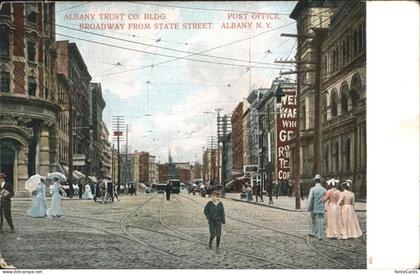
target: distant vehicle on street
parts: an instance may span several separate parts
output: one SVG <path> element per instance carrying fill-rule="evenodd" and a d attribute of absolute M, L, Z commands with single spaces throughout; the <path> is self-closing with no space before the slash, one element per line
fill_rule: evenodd
<path fill-rule="evenodd" d="M 164 183 L 156 183 L 152 184 L 152 192 L 157 192 L 158 194 L 163 193 L 165 192 L 165 188 L 166 184 Z"/>
<path fill-rule="evenodd" d="M 169 181 L 167 182 L 172 184 L 172 193 L 179 194 L 180 192 L 180 184 L 181 184 L 180 180 L 176 179 L 172 179 L 168 180 Z"/>

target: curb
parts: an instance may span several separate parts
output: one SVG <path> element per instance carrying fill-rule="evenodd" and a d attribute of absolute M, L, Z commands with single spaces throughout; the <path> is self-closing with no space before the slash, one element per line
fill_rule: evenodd
<path fill-rule="evenodd" d="M 261 203 L 251 202 L 248 201 L 235 198 L 224 198 L 227 199 L 235 201 L 240 202 L 257 205 L 260 206 L 268 207 L 270 208 L 282 210 L 292 212 L 308 212 L 310 211 L 299 209 L 291 209 L 282 207 L 272 206 L 274 205 L 269 205 Z M 366 210 L 360 209 L 355 209 L 355 212 L 366 212 Z"/>
<path fill-rule="evenodd" d="M 245 200 L 241 200 L 236 198 L 224 198 L 227 199 L 234 200 L 234 201 L 246 203 L 261 206 L 268 207 L 270 208 L 282 210 L 292 212 L 307 212 L 306 210 L 298 209 L 291 209 L 282 207 L 278 207 L 271 205 L 264 204 L 262 203 L 250 202 Z"/>

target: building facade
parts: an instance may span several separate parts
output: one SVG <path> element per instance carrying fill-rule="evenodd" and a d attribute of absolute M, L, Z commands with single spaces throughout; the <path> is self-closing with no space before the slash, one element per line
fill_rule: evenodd
<path fill-rule="evenodd" d="M 101 84 L 99 83 L 90 83 L 89 90 L 89 104 L 90 108 L 89 119 L 89 135 L 90 133 L 89 159 L 91 160 L 89 173 L 90 175 L 99 176 L 101 175 L 102 161 L 101 163 L 103 151 L 101 135 L 103 131 L 102 128 L 104 125 L 102 118 L 102 114 L 106 104 L 103 98 Z"/>
<path fill-rule="evenodd" d="M 315 1 L 311 2 L 299 1 L 290 17 L 297 21 L 298 36 L 307 37 L 298 43 L 297 60 L 302 61 L 298 66 L 298 95 L 300 142 L 300 167 L 299 171 L 302 185 L 307 188 L 314 174 L 319 173 L 328 178 L 334 177 L 342 180 L 349 179 L 353 181 L 353 189 L 358 197 L 366 198 L 366 35 L 365 31 L 366 23 L 366 16 L 365 3 L 360 1 L 336 2 Z"/>
<path fill-rule="evenodd" d="M 57 103 L 56 64 L 56 54 L 54 27 L 55 23 L 55 3 L 2 3 L 0 13 L 0 128 L 0 172 L 7 174 L 6 181 L 12 184 L 17 196 L 28 194 L 23 185 L 28 177 L 36 173 L 43 175 L 56 170 L 58 161 L 57 149 L 58 129 L 58 115 L 60 108 Z"/>
<path fill-rule="evenodd" d="M 232 147 L 233 167 L 232 171 L 238 173 L 242 173 L 243 169 L 243 163 L 244 159 L 243 148 L 244 144 L 243 139 L 243 102 L 240 102 L 235 108 L 231 117 L 232 131 L 232 136 L 231 134 L 232 142 Z"/>

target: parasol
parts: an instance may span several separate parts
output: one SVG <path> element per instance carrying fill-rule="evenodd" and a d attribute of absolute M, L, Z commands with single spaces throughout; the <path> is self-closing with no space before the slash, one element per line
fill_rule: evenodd
<path fill-rule="evenodd" d="M 25 184 L 25 188 L 28 192 L 32 193 L 36 189 L 39 184 L 41 180 L 46 178 L 38 174 L 35 174 L 28 179 Z"/>
<path fill-rule="evenodd" d="M 63 182 L 65 182 L 67 179 L 65 175 L 59 172 L 54 172 L 52 173 L 48 173 L 47 179 L 49 179 L 54 180 L 52 179 L 57 178 L 60 183 Z"/>

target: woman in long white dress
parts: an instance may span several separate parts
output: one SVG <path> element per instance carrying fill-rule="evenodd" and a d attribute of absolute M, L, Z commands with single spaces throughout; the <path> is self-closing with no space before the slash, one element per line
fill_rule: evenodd
<path fill-rule="evenodd" d="M 61 208 L 61 200 L 60 189 L 65 195 L 65 191 L 64 190 L 58 181 L 55 181 L 52 190 L 52 198 L 51 207 L 47 209 L 47 216 L 55 218 L 60 217 L 63 215 L 63 212 Z"/>
<path fill-rule="evenodd" d="M 85 191 L 82 196 L 83 199 L 93 199 L 93 197 L 90 186 L 88 185 L 90 184 L 86 184 L 85 187 Z"/>
<path fill-rule="evenodd" d="M 37 187 L 37 193 L 34 199 L 33 199 L 31 207 L 27 210 L 27 214 L 32 217 L 41 218 L 46 216 L 46 211 L 48 206 L 47 203 L 45 195 L 45 187 L 46 189 L 45 181 L 46 180 L 42 179 L 41 180 Z"/>

